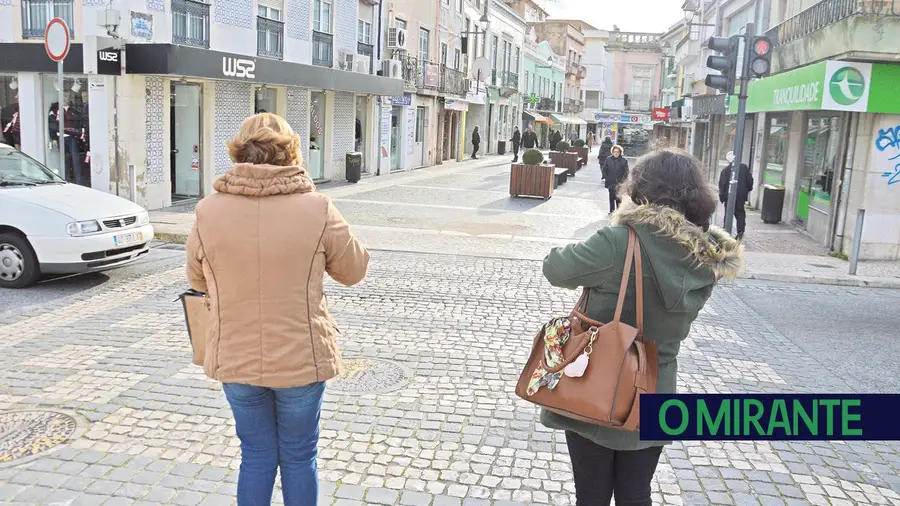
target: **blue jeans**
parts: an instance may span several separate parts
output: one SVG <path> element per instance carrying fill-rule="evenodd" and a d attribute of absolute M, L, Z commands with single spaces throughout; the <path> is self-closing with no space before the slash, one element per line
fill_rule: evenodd
<path fill-rule="evenodd" d="M 270 506 L 277 472 L 280 466 L 282 490 L 285 506 L 316 506 L 318 497 L 317 452 L 320 414 L 325 387 L 324 381 L 305 386 L 278 389 L 231 383 L 223 384 L 224 392 L 234 414 L 237 434 L 241 443 L 242 458 L 238 482 L 238 506 Z"/>

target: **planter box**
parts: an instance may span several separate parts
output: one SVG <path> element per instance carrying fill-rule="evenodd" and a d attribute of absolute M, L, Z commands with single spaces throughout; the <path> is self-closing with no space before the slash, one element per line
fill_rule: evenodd
<path fill-rule="evenodd" d="M 551 164 L 539 165 L 511 164 L 511 170 L 509 192 L 512 197 L 527 196 L 540 197 L 548 200 L 552 195 L 554 186 L 554 175 L 555 165 Z"/>
<path fill-rule="evenodd" d="M 579 168 L 578 157 L 578 153 L 566 152 L 556 152 L 554 151 L 549 154 L 551 160 L 556 166 L 568 169 L 569 177 L 574 177 L 575 173 Z"/>
<path fill-rule="evenodd" d="M 587 165 L 588 161 L 589 154 L 589 150 L 586 146 L 581 148 L 575 147 L 570 147 L 569 153 L 575 153 L 578 159 L 578 168 L 575 170 L 580 170 L 581 167 Z"/>

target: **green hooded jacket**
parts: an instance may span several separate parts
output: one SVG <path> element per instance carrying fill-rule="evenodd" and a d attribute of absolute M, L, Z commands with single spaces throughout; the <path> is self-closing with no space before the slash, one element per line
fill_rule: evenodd
<path fill-rule="evenodd" d="M 659 360 L 658 393 L 674 393 L 676 389 L 677 359 L 681 343 L 688 335 L 691 325 L 710 296 L 718 279 L 734 279 L 743 267 L 743 250 L 741 245 L 724 231 L 714 227 L 707 231 L 687 221 L 682 214 L 668 207 L 629 204 L 613 213 L 611 226 L 605 227 L 583 242 L 553 249 L 543 261 L 543 274 L 553 286 L 572 289 L 588 286 L 590 293 L 587 316 L 602 322 L 611 322 L 617 301 L 628 241 L 628 226 L 636 230 L 642 250 L 644 289 L 645 340 L 657 342 Z M 616 450 L 635 450 L 664 445 L 668 441 L 640 441 L 639 433 L 599 426 L 574 420 L 542 409 L 541 422 L 549 428 L 573 431 L 602 446 Z M 632 273 L 621 320 L 630 325 L 635 325 L 635 287 Z"/>

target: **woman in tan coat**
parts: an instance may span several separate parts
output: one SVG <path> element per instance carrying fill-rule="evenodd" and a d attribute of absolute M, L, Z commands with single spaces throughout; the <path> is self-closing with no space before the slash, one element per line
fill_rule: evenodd
<path fill-rule="evenodd" d="M 212 319 L 207 337 L 204 367 L 206 375 L 223 383 L 224 392 L 233 412 L 243 454 L 238 481 L 238 506 L 270 505 L 277 471 L 280 467 L 284 502 L 286 506 L 315 505 L 318 497 L 317 452 L 320 411 L 326 382 L 340 372 L 337 325 L 328 311 L 323 290 L 324 274 L 347 286 L 361 282 L 367 273 L 369 254 L 349 231 L 349 226 L 327 196 L 318 193 L 301 163 L 300 140 L 283 118 L 265 112 L 246 119 L 227 150 L 235 165 L 213 184 L 217 194 L 206 197 L 196 206 L 196 219 L 187 244 L 187 276 L 192 288 L 208 294 Z"/>

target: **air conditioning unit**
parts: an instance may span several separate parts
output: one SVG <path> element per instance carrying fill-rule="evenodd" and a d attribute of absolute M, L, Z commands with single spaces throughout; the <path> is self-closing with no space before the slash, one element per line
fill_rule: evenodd
<path fill-rule="evenodd" d="M 393 78 L 402 79 L 402 65 L 400 61 L 391 59 L 392 60 L 383 60 L 383 76 L 386 77 Z"/>
<path fill-rule="evenodd" d="M 370 72 L 370 62 L 368 58 L 357 54 L 357 56 L 355 71 L 360 73 L 369 74 Z"/>
<path fill-rule="evenodd" d="M 405 29 L 397 28 L 390 28 L 388 35 L 388 49 L 406 51 L 407 49 L 407 32 Z"/>
<path fill-rule="evenodd" d="M 343 55 L 344 57 L 344 64 L 343 69 L 351 72 L 356 71 L 357 64 L 358 58 L 356 54 L 352 53 L 347 53 Z"/>

